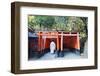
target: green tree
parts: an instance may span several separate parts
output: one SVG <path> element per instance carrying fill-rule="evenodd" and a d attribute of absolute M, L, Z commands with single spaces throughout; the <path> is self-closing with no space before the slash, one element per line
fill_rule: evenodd
<path fill-rule="evenodd" d="M 51 28 L 55 21 L 54 22 L 54 17 L 50 16 L 52 17 L 48 16 L 35 16 L 34 20 L 35 18 L 35 23 L 41 27 L 39 28 L 44 27 L 42 28 L 47 28 L 47 29 Z"/>
<path fill-rule="evenodd" d="M 32 29 L 34 28 L 36 24 L 35 24 L 34 20 L 35 22 L 34 16 L 30 15 L 28 17 L 28 27 Z"/>
<path fill-rule="evenodd" d="M 55 24 L 56 30 L 65 30 L 67 26 L 66 27 L 67 23 L 67 17 L 63 16 L 56 16 L 55 19 Z"/>

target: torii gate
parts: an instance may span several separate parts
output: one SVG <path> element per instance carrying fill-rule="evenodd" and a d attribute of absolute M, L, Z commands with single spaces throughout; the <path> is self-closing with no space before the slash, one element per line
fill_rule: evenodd
<path fill-rule="evenodd" d="M 52 32 L 48 31 L 46 32 L 42 31 L 44 32 L 39 31 L 37 34 L 39 39 L 38 40 L 38 44 L 39 46 L 38 50 L 40 51 L 45 48 L 46 40 L 46 38 L 55 38 L 57 42 L 57 43 L 56 47 L 57 45 L 57 50 L 61 49 L 62 52 L 63 50 L 63 37 L 66 36 L 64 37 L 68 36 L 72 36 L 70 37 L 75 36 L 77 37 L 77 45 L 75 47 L 80 50 L 80 44 L 79 33 L 77 32 L 76 34 L 72 34 L 71 32 L 68 34 L 64 34 L 63 30 L 62 32 L 59 32 L 61 33 L 50 31 Z M 59 38 L 61 38 L 60 41 L 59 43 Z M 41 41 L 42 38 L 43 41 Z M 60 42 L 61 44 L 62 45 L 59 44 Z M 43 43 L 42 44 L 42 42 L 43 42 Z"/>

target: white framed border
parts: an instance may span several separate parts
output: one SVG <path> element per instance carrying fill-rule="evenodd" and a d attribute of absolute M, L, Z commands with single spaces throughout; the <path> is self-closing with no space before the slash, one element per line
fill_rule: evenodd
<path fill-rule="evenodd" d="M 35 7 L 21 7 L 20 10 L 20 68 L 21 70 L 30 69 L 36 69 L 51 68 L 69 67 L 87 66 L 91 66 L 95 65 L 94 60 L 94 35 L 95 37 L 94 32 L 94 14 L 95 12 L 91 10 L 86 10 L 66 9 L 49 8 Z M 84 17 L 88 17 L 88 58 L 86 59 L 78 59 L 64 60 L 66 59 L 62 60 L 52 60 L 36 61 L 28 61 L 28 17 L 27 19 L 28 14 L 43 15 L 51 15 L 66 16 L 75 16 Z"/>

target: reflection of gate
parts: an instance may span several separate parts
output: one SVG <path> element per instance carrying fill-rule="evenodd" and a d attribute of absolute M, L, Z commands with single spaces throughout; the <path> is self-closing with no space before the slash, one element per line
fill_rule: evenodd
<path fill-rule="evenodd" d="M 70 48 L 74 48 L 79 50 L 80 48 L 79 34 L 80 33 L 73 33 L 59 32 L 39 32 L 37 33 L 38 37 L 38 48 L 39 46 L 38 50 L 40 51 L 44 49 L 49 47 L 50 42 L 49 40 L 49 45 L 47 40 L 48 38 L 48 40 L 54 38 L 56 39 L 56 43 L 57 49 L 58 51 L 60 48 L 61 52 L 64 48 L 63 47 L 64 42 L 65 43 L 67 43 L 67 44 Z M 69 42 L 70 43 L 68 43 L 68 42 Z"/>

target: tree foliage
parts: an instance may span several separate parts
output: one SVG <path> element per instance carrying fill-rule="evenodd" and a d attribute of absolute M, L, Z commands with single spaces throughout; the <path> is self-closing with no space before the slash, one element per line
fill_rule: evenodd
<path fill-rule="evenodd" d="M 42 31 L 46 30 L 45 31 L 56 29 L 55 30 L 59 31 L 74 32 L 79 32 L 81 36 L 82 37 L 86 37 L 88 33 L 87 32 L 88 29 L 87 28 L 88 18 L 86 17 L 82 17 L 68 16 L 47 16 L 37 15 L 33 16 L 35 15 L 32 15 L 28 16 L 28 27 L 29 27 L 36 30 L 36 31 L 40 30 L 38 31 L 44 30 Z"/>
<path fill-rule="evenodd" d="M 33 19 L 31 19 L 31 22 L 29 22 L 29 24 L 31 27 L 34 27 L 34 29 L 36 28 L 34 26 L 40 26 L 38 27 L 41 30 L 45 29 L 45 28 L 48 29 L 48 28 L 51 28 L 53 24 L 55 23 L 54 17 L 50 17 L 50 16 L 34 16 L 34 18 Z M 30 16 L 29 16 L 30 19 Z M 33 25 L 35 25 L 33 26 Z"/>

